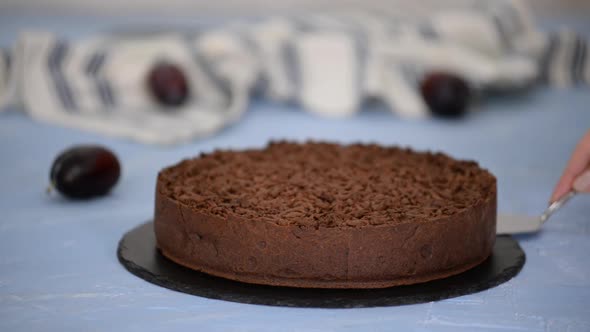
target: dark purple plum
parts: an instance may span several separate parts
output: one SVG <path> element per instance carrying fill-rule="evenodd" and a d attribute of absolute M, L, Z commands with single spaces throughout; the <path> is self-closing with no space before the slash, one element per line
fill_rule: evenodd
<path fill-rule="evenodd" d="M 421 92 L 424 99 L 433 114 L 440 117 L 453 118 L 457 118 L 466 114 L 471 100 L 471 89 L 466 81 L 462 78 L 451 73 L 443 72 L 433 72 L 426 75 L 422 81 L 420 87 Z"/>
<path fill-rule="evenodd" d="M 104 195 L 112 189 L 119 179 L 121 170 L 120 164 L 114 153 L 103 147 L 95 145 L 78 145 L 70 148 L 59 154 L 52 165 L 50 173 L 50 180 L 53 187 L 62 194 L 67 197 L 75 199 L 86 199 Z"/>
<path fill-rule="evenodd" d="M 148 74 L 147 83 L 149 90 L 154 97 L 161 105 L 169 107 L 175 107 L 183 105 L 188 100 L 189 94 L 189 88 L 186 76 L 180 67 L 169 63 L 163 62 L 155 64 Z"/>

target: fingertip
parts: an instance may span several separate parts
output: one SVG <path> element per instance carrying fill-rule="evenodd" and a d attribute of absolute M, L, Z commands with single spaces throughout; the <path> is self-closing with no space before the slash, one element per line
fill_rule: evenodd
<path fill-rule="evenodd" d="M 569 187 L 566 180 L 561 180 L 560 181 L 556 186 L 550 198 L 549 203 L 550 204 L 556 201 L 564 195 L 569 191 Z"/>
<path fill-rule="evenodd" d="M 555 192 L 553 193 L 552 194 L 548 202 L 548 206 L 549 205 L 556 201 L 557 193 Z"/>

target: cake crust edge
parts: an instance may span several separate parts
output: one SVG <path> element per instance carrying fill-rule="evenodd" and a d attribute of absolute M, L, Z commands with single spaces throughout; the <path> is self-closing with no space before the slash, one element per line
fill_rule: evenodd
<path fill-rule="evenodd" d="M 156 191 L 156 203 L 154 225 L 158 248 L 164 256 L 183 266 L 213 275 L 237 281 L 265 285 L 310 288 L 381 288 L 425 282 L 458 274 L 476 266 L 489 257 L 495 242 L 496 218 L 496 183 L 484 200 L 455 214 L 419 223 L 403 223 L 358 227 L 315 228 L 292 225 L 283 226 L 264 220 L 249 220 L 234 216 L 223 218 L 193 210 L 184 204 L 163 194 L 158 180 Z"/>

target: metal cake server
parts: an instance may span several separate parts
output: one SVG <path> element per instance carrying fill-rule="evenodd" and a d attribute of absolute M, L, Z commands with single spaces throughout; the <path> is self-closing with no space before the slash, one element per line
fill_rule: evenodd
<path fill-rule="evenodd" d="M 510 234 L 531 233 L 538 232 L 542 226 L 552 214 L 563 206 L 568 201 L 577 194 L 577 191 L 572 190 L 558 200 L 549 205 L 549 207 L 545 210 L 541 216 L 504 215 L 499 215 L 497 221 L 497 227 L 496 234 Z"/>

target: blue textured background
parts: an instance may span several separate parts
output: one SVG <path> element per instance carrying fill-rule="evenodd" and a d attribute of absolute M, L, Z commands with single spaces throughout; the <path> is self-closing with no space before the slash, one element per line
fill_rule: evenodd
<path fill-rule="evenodd" d="M 563 90 L 539 88 L 526 95 L 489 100 L 476 107 L 481 110 L 462 121 L 452 122 L 433 120 L 418 122 L 403 121 L 384 111 L 366 111 L 351 119 L 330 120 L 314 117 L 293 107 L 256 102 L 241 122 L 214 137 L 175 147 L 153 147 L 33 122 L 13 109 L 0 114 L 0 312 L 0 331 L 309 331 L 474 331 L 590 331 L 590 196 L 578 197 L 551 219 L 541 234 L 517 237 L 527 254 L 527 262 L 520 275 L 503 285 L 480 293 L 439 302 L 409 306 L 362 309 L 296 309 L 239 304 L 201 298 L 174 292 L 148 283 L 128 273 L 116 260 L 116 245 L 125 232 L 150 218 L 153 211 L 155 177 L 159 169 L 183 158 L 216 148 L 260 147 L 273 138 L 324 139 L 342 142 L 360 141 L 407 145 L 420 149 L 442 150 L 456 157 L 474 159 L 497 175 L 499 184 L 499 212 L 537 215 L 545 208 L 551 190 L 576 142 L 590 126 L 590 90 L 586 87 Z M 96 142 L 112 148 L 120 157 L 124 168 L 122 179 L 112 194 L 107 197 L 87 202 L 73 202 L 45 194 L 50 165 L 57 153 L 70 144 Z M 0 18 L 0 43 L 5 46 L 13 42 L 17 31 L 24 27 L 47 28 L 73 37 L 122 24 L 143 23 L 147 18 L 103 19 L 84 17 L 53 17 L 2 14 Z M 575 21 L 570 23 L 586 33 L 590 32 L 589 23 Z"/>

